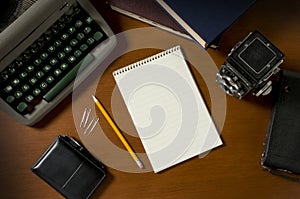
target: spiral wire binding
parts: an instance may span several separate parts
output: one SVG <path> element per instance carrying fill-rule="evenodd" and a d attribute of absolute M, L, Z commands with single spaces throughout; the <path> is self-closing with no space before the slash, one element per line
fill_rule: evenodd
<path fill-rule="evenodd" d="M 113 72 L 113 76 L 116 76 L 131 70 L 146 64 L 158 59 L 162 57 L 167 56 L 167 55 L 177 51 L 181 48 L 180 47 L 179 45 L 172 48 L 157 54 L 149 57 L 140 61 L 134 63 L 119 69 Z"/>

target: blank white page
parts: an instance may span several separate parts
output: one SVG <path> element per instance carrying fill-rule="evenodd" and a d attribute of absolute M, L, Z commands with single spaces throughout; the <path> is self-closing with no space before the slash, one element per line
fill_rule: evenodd
<path fill-rule="evenodd" d="M 150 57 L 117 70 L 112 73 L 137 131 L 144 147 L 151 164 L 154 172 L 158 172 L 223 144 L 212 119 L 185 60 L 182 52 L 180 46 L 176 46 L 167 50 Z"/>

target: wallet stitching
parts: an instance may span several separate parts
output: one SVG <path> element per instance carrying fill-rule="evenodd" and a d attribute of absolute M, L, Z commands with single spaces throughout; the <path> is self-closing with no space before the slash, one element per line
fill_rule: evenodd
<path fill-rule="evenodd" d="M 63 188 L 65 188 L 67 185 L 75 175 L 77 172 L 78 170 L 79 172 L 79 169 L 83 166 L 84 162 L 83 160 L 81 163 L 76 169 L 73 173 L 67 180 L 62 187 Z"/>

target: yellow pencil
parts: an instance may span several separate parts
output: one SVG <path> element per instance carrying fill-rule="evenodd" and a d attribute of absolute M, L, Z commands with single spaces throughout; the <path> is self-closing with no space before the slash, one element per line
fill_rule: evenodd
<path fill-rule="evenodd" d="M 127 150 L 130 154 L 133 159 L 141 169 L 144 168 L 143 164 L 138 158 L 130 146 L 127 142 L 126 140 L 121 133 L 111 118 L 102 105 L 98 99 L 94 96 L 92 96 L 94 101 L 99 109 L 106 119 L 110 125 L 121 141 Z"/>

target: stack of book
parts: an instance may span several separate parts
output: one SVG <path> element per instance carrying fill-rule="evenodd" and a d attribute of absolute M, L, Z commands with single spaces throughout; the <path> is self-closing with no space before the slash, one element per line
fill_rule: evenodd
<path fill-rule="evenodd" d="M 254 4 L 255 0 L 230 0 L 226 1 L 212 0 L 208 1 L 202 0 L 187 0 L 185 1 L 179 0 L 109 0 L 109 3 L 112 9 L 126 15 L 147 23 L 160 28 L 187 38 L 193 39 L 204 48 L 211 47 L 217 47 L 220 38 L 223 32 L 227 30 L 234 22 Z"/>

